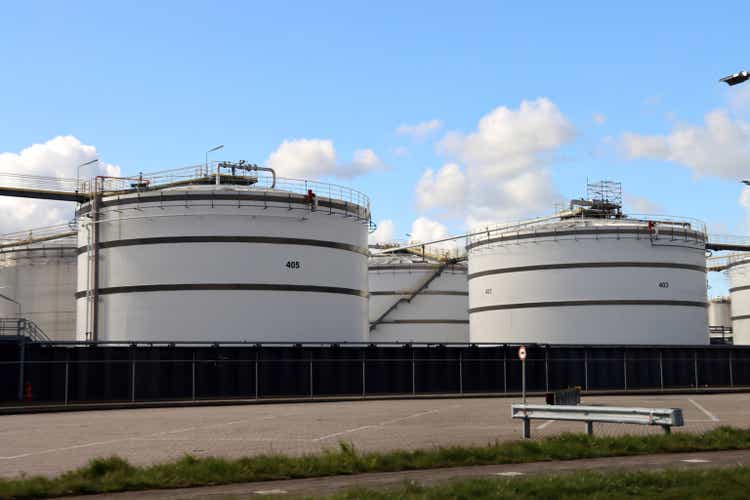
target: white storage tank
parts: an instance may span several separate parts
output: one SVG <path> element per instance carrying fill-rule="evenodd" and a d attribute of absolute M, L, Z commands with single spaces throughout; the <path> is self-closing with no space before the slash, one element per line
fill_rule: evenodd
<path fill-rule="evenodd" d="M 139 192 L 105 194 L 100 202 L 85 203 L 79 210 L 79 266 L 77 299 L 78 339 L 125 340 L 289 342 L 363 342 L 367 335 L 367 238 L 369 219 L 369 200 L 362 194 L 346 188 L 316 182 L 279 179 L 265 170 L 241 164 L 226 164 L 234 173 L 220 176 L 221 184 L 215 184 L 216 174 L 178 171 L 167 176 L 151 175 L 134 182 Z M 98 232 L 89 224 L 96 212 Z"/>
<path fill-rule="evenodd" d="M 731 300 L 727 297 L 715 297 L 710 299 L 708 310 L 708 324 L 710 337 L 716 339 L 721 339 L 725 341 L 732 337 Z"/>
<path fill-rule="evenodd" d="M 53 340 L 75 340 L 75 300 L 77 255 L 75 237 L 71 237 L 35 243 L 4 246 L 0 251 L 0 296 L 0 317 L 22 317 L 35 323 L 47 337 Z"/>
<path fill-rule="evenodd" d="M 738 253 L 729 256 L 726 273 L 729 279 L 731 307 L 731 312 L 733 343 L 736 345 L 750 345 L 750 254 Z"/>
<path fill-rule="evenodd" d="M 628 218 L 617 209 L 615 213 L 576 209 L 542 220 L 491 229 L 472 238 L 468 246 L 469 262 L 470 341 L 474 343 L 508 343 L 657 345 L 708 345 L 705 246 L 706 233 L 702 225 L 696 221 Z"/>
<path fill-rule="evenodd" d="M 467 268 L 465 263 L 444 262 L 407 253 L 371 255 L 368 270 L 370 301 L 369 309 L 370 329 L 369 342 L 467 343 L 469 339 Z"/>

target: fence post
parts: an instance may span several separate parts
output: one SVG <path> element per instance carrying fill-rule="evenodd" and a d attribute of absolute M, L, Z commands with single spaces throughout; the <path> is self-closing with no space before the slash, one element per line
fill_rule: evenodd
<path fill-rule="evenodd" d="M 256 347 L 255 370 L 255 399 L 258 400 L 259 398 L 259 354 L 258 347 Z"/>
<path fill-rule="evenodd" d="M 660 383 L 660 387 L 662 391 L 664 390 L 664 386 L 663 365 L 663 351 L 659 350 L 659 363 Z"/>
<path fill-rule="evenodd" d="M 697 351 L 694 351 L 694 377 L 695 387 L 697 390 L 698 386 L 698 360 Z"/>
<path fill-rule="evenodd" d="M 192 400 L 195 401 L 196 399 L 196 355 L 195 351 L 193 351 L 192 356 L 192 361 L 191 365 L 192 373 Z"/>
<path fill-rule="evenodd" d="M 65 368 L 64 395 L 64 404 L 68 406 L 69 396 L 69 359 L 70 355 L 68 351 L 66 354 Z"/>
<path fill-rule="evenodd" d="M 545 347 L 545 387 L 546 392 L 549 392 L 549 368 L 548 363 L 549 359 L 548 352 L 548 347 Z"/>
<path fill-rule="evenodd" d="M 463 394 L 463 384 L 462 365 L 462 351 L 459 351 L 459 394 Z"/>
<path fill-rule="evenodd" d="M 585 382 L 584 386 L 586 391 L 590 390 L 589 389 L 588 368 L 588 362 L 589 354 L 588 350 L 584 350 L 584 374 L 585 378 L 584 382 Z"/>
<path fill-rule="evenodd" d="M 312 352 L 310 352 L 309 355 L 309 394 L 310 398 L 313 398 L 314 389 L 313 388 L 313 365 Z"/>
<path fill-rule="evenodd" d="M 507 381 L 507 356 L 506 349 L 504 346 L 503 351 L 503 372 L 504 388 L 504 392 L 507 393 L 508 392 Z"/>
<path fill-rule="evenodd" d="M 411 355 L 412 377 L 412 394 L 414 395 L 416 394 L 415 377 L 415 355 L 414 350 L 412 345 L 410 345 Z"/>
<path fill-rule="evenodd" d="M 627 375 L 627 352 L 624 348 L 623 353 L 623 360 L 624 380 L 624 390 L 626 391 L 628 390 Z"/>
<path fill-rule="evenodd" d="M 729 371 L 730 387 L 734 387 L 733 374 L 733 352 L 731 349 L 729 352 Z"/>
<path fill-rule="evenodd" d="M 135 402 L 135 381 L 136 377 L 135 372 L 135 359 L 131 350 L 131 402 Z"/>
<path fill-rule="evenodd" d="M 366 398 L 366 353 L 365 348 L 363 348 L 362 353 L 361 367 L 362 373 L 362 398 Z"/>
<path fill-rule="evenodd" d="M 23 402 L 24 398 L 24 379 L 25 375 L 24 371 L 25 355 L 25 338 L 20 336 L 19 344 L 20 356 L 19 369 L 18 392 L 18 400 Z"/>

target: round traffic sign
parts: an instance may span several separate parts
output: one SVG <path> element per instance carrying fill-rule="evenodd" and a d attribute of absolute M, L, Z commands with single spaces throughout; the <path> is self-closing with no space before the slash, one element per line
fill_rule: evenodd
<path fill-rule="evenodd" d="M 520 346 L 518 352 L 518 356 L 521 361 L 525 360 L 527 355 L 525 346 Z"/>

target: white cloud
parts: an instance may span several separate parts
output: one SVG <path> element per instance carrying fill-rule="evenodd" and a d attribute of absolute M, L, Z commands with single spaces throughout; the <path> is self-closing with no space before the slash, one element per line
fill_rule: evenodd
<path fill-rule="evenodd" d="M 68 179 L 75 179 L 78 165 L 99 157 L 94 146 L 82 144 L 78 139 L 72 136 L 58 136 L 44 143 L 31 145 L 18 153 L 5 152 L 0 154 L 0 184 L 4 174 L 15 174 L 30 175 Z M 5 233 L 66 223 L 73 219 L 74 207 L 73 203 L 8 197 L 0 197 L 0 232 Z M 81 177 L 87 178 L 97 175 L 120 176 L 120 167 L 113 165 L 100 162 L 81 169 Z M 6 182 L 18 182 L 6 178 Z"/>
<path fill-rule="evenodd" d="M 398 147 L 393 150 L 393 154 L 398 157 L 402 157 L 407 155 L 409 154 L 409 150 L 407 147 L 401 146 L 399 147 Z"/>
<path fill-rule="evenodd" d="M 635 214 L 664 214 L 664 208 L 662 205 L 644 197 L 635 196 L 626 194 L 624 197 L 624 202 L 627 212 Z"/>
<path fill-rule="evenodd" d="M 375 231 L 368 235 L 368 244 L 378 244 L 391 243 L 395 241 L 395 225 L 393 221 L 389 219 L 386 219 L 379 222 Z"/>
<path fill-rule="evenodd" d="M 266 166 L 272 168 L 282 177 L 306 179 L 312 179 L 327 176 L 349 178 L 375 171 L 388 168 L 371 149 L 361 149 L 355 150 L 351 163 L 338 164 L 336 150 L 331 140 L 315 139 L 306 139 L 284 140 L 280 146 L 266 159 Z"/>
<path fill-rule="evenodd" d="M 372 149 L 360 149 L 354 151 L 352 162 L 346 165 L 339 166 L 335 174 L 339 177 L 350 178 L 380 170 L 384 170 L 388 168 L 375 153 Z"/>
<path fill-rule="evenodd" d="M 449 237 L 451 236 L 446 226 L 436 221 L 423 217 L 419 217 L 413 222 L 409 239 L 410 243 L 428 242 Z M 453 255 L 458 255 L 462 250 L 462 242 L 453 240 L 434 244 L 427 246 L 426 251 L 434 253 L 447 253 Z"/>
<path fill-rule="evenodd" d="M 415 124 L 402 124 L 396 128 L 396 133 L 400 135 L 406 135 L 411 136 L 417 139 L 423 139 L 432 133 L 440 129 L 443 124 L 441 120 L 433 119 L 432 120 L 420 122 Z"/>
<path fill-rule="evenodd" d="M 732 120 L 724 110 L 714 110 L 706 114 L 703 125 L 677 124 L 669 135 L 641 135 L 633 133 L 626 133 L 622 135 L 620 143 L 625 153 L 629 158 L 636 159 L 642 158 L 671 161 L 689 167 L 695 174 L 712 176 L 734 179 L 747 175 L 747 167 L 750 162 L 750 124 L 738 119 Z"/>
<path fill-rule="evenodd" d="M 593 113 L 592 116 L 593 121 L 598 125 L 603 125 L 606 121 L 606 117 L 604 114 L 600 113 Z"/>
<path fill-rule="evenodd" d="M 429 210 L 435 208 L 440 208 L 444 210 L 455 209 L 463 206 L 466 187 L 465 175 L 458 165 L 453 162 L 445 165 L 436 172 L 431 169 L 426 170 L 416 185 L 416 202 L 419 210 Z"/>
<path fill-rule="evenodd" d="M 292 178 L 301 178 L 318 177 L 332 174 L 336 168 L 336 153 L 332 140 L 310 139 L 296 139 L 292 140 L 284 140 L 280 146 L 270 155 L 266 162 L 266 166 L 273 168 L 280 176 Z"/>
<path fill-rule="evenodd" d="M 517 110 L 499 106 L 480 119 L 476 130 L 468 134 L 448 132 L 438 145 L 438 151 L 462 164 L 463 172 L 456 166 L 444 172 L 425 171 L 416 188 L 417 205 L 426 210 L 440 208 L 446 213 L 464 215 L 468 226 L 501 222 L 522 217 L 534 216 L 551 210 L 554 202 L 560 199 L 546 167 L 556 150 L 574 138 L 574 128 L 553 102 L 544 97 L 531 101 L 522 101 Z M 459 184 L 459 172 L 463 177 L 463 195 L 459 196 L 454 187 Z"/>

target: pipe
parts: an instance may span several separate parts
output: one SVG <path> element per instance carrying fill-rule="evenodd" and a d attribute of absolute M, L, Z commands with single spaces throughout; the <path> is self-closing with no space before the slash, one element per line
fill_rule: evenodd
<path fill-rule="evenodd" d="M 73 231 L 49 236 L 34 238 L 29 238 L 25 240 L 20 240 L 15 242 L 9 243 L 0 244 L 0 249 L 26 245 L 36 243 L 54 240 L 77 235 L 77 232 Z"/>

